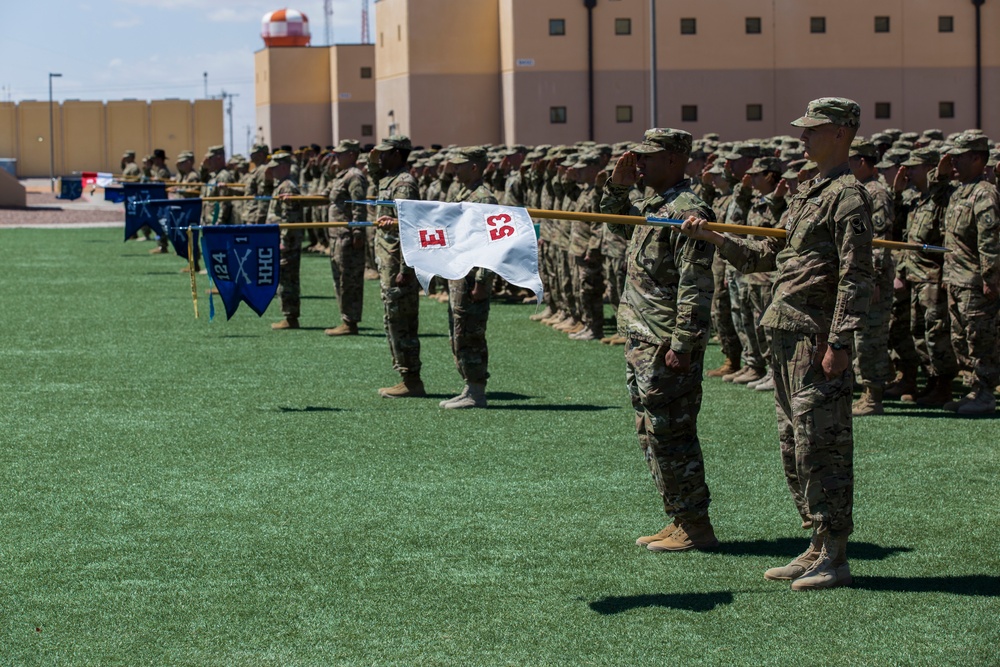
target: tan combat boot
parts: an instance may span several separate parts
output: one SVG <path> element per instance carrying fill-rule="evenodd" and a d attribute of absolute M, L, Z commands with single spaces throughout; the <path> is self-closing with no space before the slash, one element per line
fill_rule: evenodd
<path fill-rule="evenodd" d="M 392 387 L 386 388 L 380 388 L 378 391 L 379 395 L 386 398 L 426 397 L 426 391 L 419 375 L 404 375 L 402 382 Z"/>
<path fill-rule="evenodd" d="M 541 321 L 546 319 L 552 316 L 553 312 L 550 307 L 546 306 L 546 308 L 541 312 L 531 315 L 529 318 L 530 321 Z"/>
<path fill-rule="evenodd" d="M 748 366 L 738 375 L 731 380 L 733 384 L 745 385 L 760 380 L 764 377 L 764 371 Z"/>
<path fill-rule="evenodd" d="M 440 407 L 447 409 L 487 408 L 487 402 L 484 383 L 467 383 L 461 394 L 449 400 L 440 402 Z"/>
<path fill-rule="evenodd" d="M 550 316 L 540 321 L 544 324 L 548 326 L 554 326 L 564 321 L 568 317 L 566 313 L 562 311 L 558 311 Z"/>
<path fill-rule="evenodd" d="M 721 366 L 706 373 L 707 377 L 721 377 L 736 372 L 740 370 L 739 362 L 727 358 Z"/>
<path fill-rule="evenodd" d="M 616 334 L 616 335 L 612 336 L 611 340 L 609 344 L 613 346 L 625 345 L 627 341 L 625 337 Z"/>
<path fill-rule="evenodd" d="M 297 318 L 288 317 L 279 322 L 271 324 L 272 330 L 280 330 L 299 329 L 300 327 L 299 322 Z"/>
<path fill-rule="evenodd" d="M 599 340 L 600 336 L 594 332 L 591 328 L 585 326 L 577 332 L 569 335 L 570 339 L 584 341 Z"/>
<path fill-rule="evenodd" d="M 678 529 L 678 524 L 675 520 L 655 534 L 639 537 L 636 541 L 636 545 L 646 547 L 651 543 L 663 540 L 670 536 L 674 531 Z"/>
<path fill-rule="evenodd" d="M 325 335 L 330 336 L 358 335 L 358 327 L 356 323 L 345 322 L 334 328 L 329 328 L 324 331 Z"/>
<path fill-rule="evenodd" d="M 802 576 L 820 555 L 822 543 L 820 538 L 814 532 L 812 536 L 807 550 L 801 554 L 785 566 L 771 568 L 765 571 L 764 578 L 773 581 L 783 581 L 794 580 Z"/>
<path fill-rule="evenodd" d="M 827 535 L 822 540 L 822 548 L 817 558 L 802 575 L 794 580 L 791 585 L 791 590 L 818 590 L 851 585 L 853 581 L 846 555 L 848 536 L 834 537 Z"/>
<path fill-rule="evenodd" d="M 884 415 L 884 408 L 882 400 L 883 392 L 882 388 L 870 387 L 865 387 L 864 392 L 860 398 L 852 404 L 852 415 L 856 417 L 859 416 Z"/>
<path fill-rule="evenodd" d="M 719 544 L 709 519 L 707 517 L 694 521 L 674 520 L 678 525 L 676 529 L 664 539 L 649 543 L 646 548 L 651 551 L 684 551 L 694 549 L 705 550 L 717 547 Z"/>

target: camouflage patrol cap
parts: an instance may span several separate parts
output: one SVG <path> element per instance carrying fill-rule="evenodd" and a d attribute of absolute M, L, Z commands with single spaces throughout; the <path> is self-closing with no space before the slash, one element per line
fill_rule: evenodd
<path fill-rule="evenodd" d="M 902 133 L 901 129 L 894 128 L 890 128 L 883 131 L 883 132 L 891 137 L 892 141 L 898 140 Z"/>
<path fill-rule="evenodd" d="M 877 169 L 888 169 L 902 164 L 909 156 L 909 151 L 897 148 L 890 148 L 882 157 L 882 161 L 875 165 Z"/>
<path fill-rule="evenodd" d="M 270 153 L 269 146 L 265 143 L 255 143 L 251 149 L 251 155 L 255 153 L 261 152 L 266 153 Z"/>
<path fill-rule="evenodd" d="M 136 154 L 137 153 L 133 150 L 125 150 L 122 156 L 124 158 L 130 157 L 135 158 Z"/>
<path fill-rule="evenodd" d="M 784 170 L 781 162 L 777 157 L 757 157 L 751 166 L 745 173 L 752 174 L 770 172 L 780 174 Z"/>
<path fill-rule="evenodd" d="M 925 129 L 921 135 L 923 137 L 928 139 L 935 140 L 944 141 L 944 134 L 942 130 L 938 129 Z"/>
<path fill-rule="evenodd" d="M 453 164 L 462 164 L 470 162 L 483 163 L 487 161 L 487 152 L 482 146 L 472 146 L 459 149 L 448 160 Z"/>
<path fill-rule="evenodd" d="M 594 150 L 600 155 L 606 155 L 610 156 L 613 152 L 612 146 L 609 144 L 602 143 L 594 145 Z"/>
<path fill-rule="evenodd" d="M 686 155 L 690 154 L 693 140 L 691 134 L 685 131 L 668 128 L 654 128 L 646 131 L 642 142 L 630 150 L 634 153 L 641 154 L 654 154 L 664 150 Z"/>
<path fill-rule="evenodd" d="M 799 170 L 796 168 L 789 167 L 785 172 L 781 174 L 781 178 L 785 180 L 797 180 L 798 176 Z"/>
<path fill-rule="evenodd" d="M 208 147 L 208 154 L 213 155 L 217 155 L 224 156 L 225 152 L 225 148 L 224 145 L 217 145 Z"/>
<path fill-rule="evenodd" d="M 715 175 L 725 175 L 725 164 L 723 160 L 716 160 L 708 170 L 707 174 L 708 173 Z"/>
<path fill-rule="evenodd" d="M 409 151 L 412 150 L 412 144 L 410 138 L 404 135 L 391 135 L 380 142 L 375 148 L 377 150 L 381 152 L 388 152 L 396 149 Z"/>
<path fill-rule="evenodd" d="M 1000 160 L 1000 152 L 992 152 L 989 156 L 986 166 L 995 168 Z"/>
<path fill-rule="evenodd" d="M 910 167 L 914 167 L 923 165 L 936 166 L 940 160 L 940 151 L 927 147 L 914 150 L 905 161 L 901 163 L 901 166 Z"/>
<path fill-rule="evenodd" d="M 914 148 L 914 143 L 906 140 L 901 139 L 896 141 L 892 144 L 892 148 L 897 149 L 904 150 L 908 151 Z"/>
<path fill-rule="evenodd" d="M 791 122 L 791 125 L 798 127 L 816 127 L 831 123 L 837 125 L 852 128 L 860 128 L 860 119 L 861 109 L 857 103 L 847 98 L 831 97 L 824 97 L 810 102 L 805 115 Z"/>
<path fill-rule="evenodd" d="M 717 133 L 711 132 L 703 135 L 702 139 L 706 141 L 718 142 L 720 139 L 720 135 Z"/>
<path fill-rule="evenodd" d="M 270 160 L 267 164 L 267 168 L 273 168 L 283 164 L 291 164 L 293 159 L 293 154 L 286 151 L 278 151 L 270 156 Z"/>
<path fill-rule="evenodd" d="M 360 141 L 349 139 L 345 139 L 340 141 L 336 147 L 332 149 L 332 153 L 340 153 L 351 152 L 360 153 L 361 149 Z"/>
<path fill-rule="evenodd" d="M 920 134 L 916 132 L 904 132 L 899 136 L 899 140 L 903 141 L 914 142 L 920 137 Z"/>
<path fill-rule="evenodd" d="M 725 160 L 738 160 L 742 158 L 751 158 L 755 159 L 761 157 L 762 150 L 760 145 L 750 142 L 744 142 L 733 145 L 731 149 L 722 156 Z"/>
<path fill-rule="evenodd" d="M 512 156 L 518 154 L 527 154 L 528 150 L 526 146 L 520 144 L 516 144 L 508 147 L 500 153 L 504 156 Z"/>
<path fill-rule="evenodd" d="M 878 160 L 880 157 L 877 147 L 869 141 L 861 139 L 855 139 L 852 143 L 849 152 L 849 157 L 863 157 Z"/>
<path fill-rule="evenodd" d="M 592 166 L 599 165 L 601 162 L 601 158 L 599 154 L 594 152 L 587 152 L 579 155 L 572 166 L 573 168 L 580 169 Z"/>
<path fill-rule="evenodd" d="M 948 151 L 948 155 L 958 155 L 970 152 L 978 152 L 989 153 L 990 148 L 988 139 L 985 135 L 968 132 L 964 132 L 954 139 L 952 143 L 952 147 Z"/>
<path fill-rule="evenodd" d="M 193 162 L 194 157 L 194 153 L 191 151 L 183 151 L 177 154 L 176 163 L 183 162 L 187 160 L 192 160 Z"/>
<path fill-rule="evenodd" d="M 811 160 L 804 162 L 800 168 L 800 171 L 813 171 L 818 169 L 818 164 Z"/>

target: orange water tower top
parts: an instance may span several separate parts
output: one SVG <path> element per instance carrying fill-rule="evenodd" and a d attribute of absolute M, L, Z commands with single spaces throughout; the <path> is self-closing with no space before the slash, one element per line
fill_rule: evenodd
<path fill-rule="evenodd" d="M 262 18 L 262 36 L 267 47 L 308 46 L 311 40 L 308 17 L 298 10 L 287 8 L 270 12 Z"/>

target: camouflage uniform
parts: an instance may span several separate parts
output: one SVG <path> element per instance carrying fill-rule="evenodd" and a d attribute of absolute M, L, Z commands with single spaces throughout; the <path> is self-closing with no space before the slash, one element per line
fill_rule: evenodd
<path fill-rule="evenodd" d="M 575 276 L 574 285 L 578 303 L 580 319 L 585 328 L 590 330 L 597 339 L 603 335 L 603 308 L 604 280 L 600 250 L 601 230 L 597 228 L 597 223 L 578 221 L 573 221 L 571 225 L 570 246 L 570 255 L 573 259 Z M 593 213 L 598 211 L 600 193 L 593 184 L 587 183 L 581 186 L 579 196 L 572 208 L 575 212 Z"/>
<path fill-rule="evenodd" d="M 274 187 L 273 179 L 269 181 L 266 177 L 267 163 L 256 167 L 250 174 L 245 192 L 247 196 L 260 197 L 273 197 Z M 249 200 L 244 212 L 246 224 L 262 224 L 266 222 L 269 206 L 267 200 Z"/>
<path fill-rule="evenodd" d="M 361 320 L 363 307 L 364 275 L 366 248 L 366 229 L 362 227 L 338 227 L 329 229 L 331 270 L 341 318 L 344 323 L 356 325 Z M 351 167 L 337 172 L 323 194 L 329 198 L 330 205 L 326 216 L 330 222 L 364 222 L 367 212 L 363 205 L 349 203 L 349 201 L 359 201 L 365 198 L 368 185 L 366 177 L 357 167 Z M 346 148 L 343 141 L 338 150 L 355 150 L 353 144 Z"/>
<path fill-rule="evenodd" d="M 711 494 L 705 480 L 704 462 L 697 430 L 697 418 L 701 405 L 703 360 L 709 332 L 713 282 L 711 270 L 713 251 L 711 244 L 690 241 L 673 227 L 635 226 L 627 250 L 627 280 L 618 313 L 618 331 L 626 340 L 627 384 L 633 408 L 639 442 L 668 516 L 686 522 L 707 521 Z M 651 195 L 633 205 L 627 187 L 607 182 L 601 204 L 602 212 L 611 214 L 650 215 L 683 219 L 692 215 L 712 220 L 715 214 L 690 190 L 690 181 L 684 179 L 665 192 Z M 650 131 L 638 150 L 677 148 L 690 147 L 690 135 L 677 131 Z M 685 373 L 676 373 L 665 366 L 664 357 L 668 350 L 691 356 L 690 369 Z M 612 230 L 621 234 L 629 232 L 624 226 L 612 226 Z"/>
<path fill-rule="evenodd" d="M 857 371 L 863 387 L 882 389 L 894 377 L 892 363 L 889 354 L 888 329 L 892 305 L 893 286 L 895 275 L 895 264 L 891 251 L 883 248 L 873 248 L 873 265 L 875 273 L 875 282 L 879 297 L 876 302 L 873 293 L 865 325 L 855 333 Z M 894 212 L 893 199 L 884 185 L 875 177 L 862 183 L 873 202 L 871 218 L 873 239 L 891 239 L 894 222 Z M 874 146 L 869 144 L 874 152 Z"/>
<path fill-rule="evenodd" d="M 467 384 L 485 385 L 490 376 L 488 370 L 488 349 L 486 337 L 487 326 L 494 273 L 487 269 L 477 267 L 472 269 L 464 278 L 448 281 L 449 297 L 449 329 L 451 346 L 458 372 Z M 498 203 L 492 192 L 481 181 L 472 188 L 462 187 L 455 201 L 494 205 Z M 482 285 L 487 297 L 479 301 L 472 300 L 472 291 L 477 284 Z M 485 150 L 482 155 L 485 160 Z"/>
<path fill-rule="evenodd" d="M 845 536 L 853 532 L 853 443 L 851 401 L 854 375 L 850 364 L 840 377 L 829 380 L 815 362 L 816 348 L 825 342 L 846 346 L 865 320 L 873 277 L 870 212 L 871 200 L 845 164 L 828 175 L 803 184 L 789 204 L 787 239 L 770 238 L 760 241 L 727 236 L 719 252 L 743 273 L 777 270 L 771 303 L 761 322 L 771 330 L 776 409 L 782 459 L 788 486 L 801 518 L 811 520 L 818 534 Z"/>
<path fill-rule="evenodd" d="M 300 269 L 303 233 L 301 229 L 282 229 L 280 236 L 280 259 L 279 284 L 277 292 L 282 312 L 286 320 L 297 320 L 300 315 L 301 296 L 300 283 Z M 275 199 L 270 200 L 266 224 L 297 223 L 303 221 L 302 206 L 295 202 L 284 201 L 276 197 L 283 195 L 299 195 L 300 191 L 297 185 L 288 178 L 277 185 L 274 190 Z"/>
<path fill-rule="evenodd" d="M 382 298 L 384 305 L 384 323 L 394 369 L 404 376 L 418 376 L 421 370 L 419 330 L 419 294 L 420 286 L 413 269 L 403 263 L 398 227 L 377 229 L 375 241 L 376 262 L 379 273 Z M 378 182 L 378 201 L 388 201 L 399 199 L 419 199 L 419 187 L 404 165 L 398 172 L 384 176 Z M 375 219 L 386 215 L 396 217 L 395 207 L 378 206 Z M 396 277 L 403 275 L 403 286 L 397 285 Z"/>
<path fill-rule="evenodd" d="M 749 319 L 745 320 L 746 331 L 753 351 L 751 359 L 760 359 L 766 366 L 771 366 L 771 347 L 770 334 L 760 322 L 771 301 L 774 274 L 770 272 L 756 272 L 743 275 L 744 289 L 748 292 Z M 750 206 L 747 221 L 748 227 L 776 228 L 787 206 L 785 199 L 768 194 L 756 198 Z M 753 170 L 758 169 L 761 173 L 767 169 L 758 165 L 773 166 L 772 162 L 762 162 L 762 160 L 778 160 L 774 158 L 758 159 L 748 173 L 760 173 Z"/>
<path fill-rule="evenodd" d="M 945 222 L 945 245 L 953 251 L 945 255 L 943 267 L 943 282 L 947 285 L 952 342 L 960 368 L 971 372 L 972 391 L 981 391 L 991 395 L 1000 378 L 1000 352 L 997 347 L 997 322 L 1000 300 L 987 298 L 984 293 L 984 284 L 990 285 L 994 291 L 1000 290 L 1000 198 L 996 187 L 981 175 L 970 182 L 954 185 L 948 189 L 949 197 Z M 983 135 L 965 134 L 956 139 L 952 154 L 973 150 L 989 150 Z"/>
<path fill-rule="evenodd" d="M 911 292 L 911 332 L 917 355 L 930 376 L 952 379 L 957 373 L 958 367 L 950 337 L 950 323 L 947 305 L 947 293 L 942 281 L 943 254 L 918 251 L 901 253 L 896 275 L 907 284 Z M 894 202 L 897 226 L 905 225 L 907 242 L 940 246 L 944 245 L 944 208 L 940 203 L 942 196 L 940 190 L 947 188 L 947 184 L 931 183 L 926 193 L 920 193 L 915 197 L 904 197 L 902 193 L 896 193 Z M 939 152 L 925 149 L 924 153 L 932 164 L 937 164 Z M 911 161 L 905 162 L 905 166 L 921 165 L 919 149 Z"/>
<path fill-rule="evenodd" d="M 712 316 L 713 328 L 719 337 L 723 354 L 735 369 L 739 367 L 743 351 L 741 339 L 734 324 L 730 293 L 726 281 L 727 264 L 723 258 L 716 253 L 713 263 L 713 276 L 714 286 L 712 310 Z M 732 193 L 721 194 L 715 189 L 707 189 L 706 194 L 711 193 L 712 207 L 717 220 L 724 220 L 732 200 Z"/>

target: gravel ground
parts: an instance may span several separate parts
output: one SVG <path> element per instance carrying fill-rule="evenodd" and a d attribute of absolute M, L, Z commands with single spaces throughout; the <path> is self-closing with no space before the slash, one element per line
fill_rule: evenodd
<path fill-rule="evenodd" d="M 124 208 L 122 204 L 113 204 L 103 201 L 103 195 L 99 190 L 92 198 L 88 195 L 72 202 L 65 202 L 56 198 L 51 192 L 40 193 L 29 190 L 27 194 L 27 208 L 0 208 L 0 227 L 49 227 L 54 228 L 100 226 L 122 226 L 124 222 Z"/>

